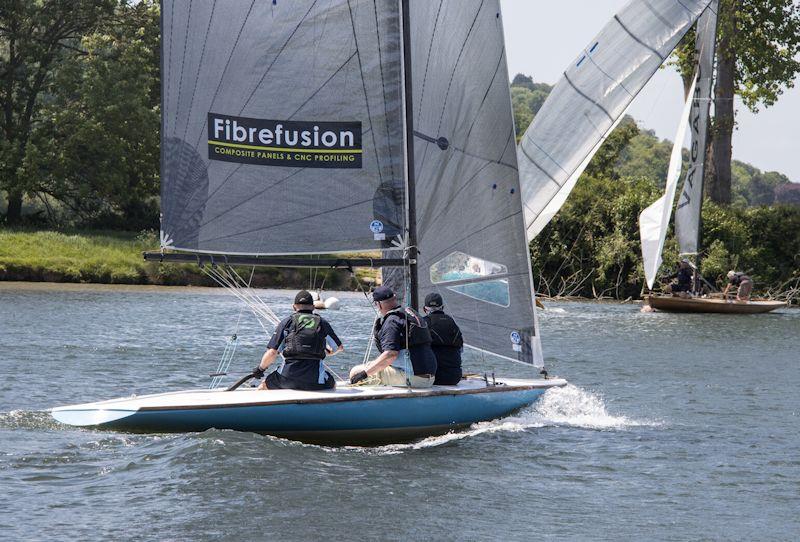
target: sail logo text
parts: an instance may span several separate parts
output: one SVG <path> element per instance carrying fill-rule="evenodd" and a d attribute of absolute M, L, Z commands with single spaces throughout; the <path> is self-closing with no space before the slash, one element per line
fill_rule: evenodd
<path fill-rule="evenodd" d="M 208 159 L 213 160 L 271 166 L 315 168 L 362 168 L 362 134 L 360 122 L 329 122 L 285 121 L 228 116 L 214 113 L 208 113 Z"/>

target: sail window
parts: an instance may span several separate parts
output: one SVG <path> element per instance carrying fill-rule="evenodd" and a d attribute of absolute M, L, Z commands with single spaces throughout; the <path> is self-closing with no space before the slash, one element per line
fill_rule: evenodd
<path fill-rule="evenodd" d="M 466 254 L 459 251 L 451 253 L 444 258 L 434 263 L 430 268 L 430 278 L 432 283 L 436 284 L 487 277 L 507 275 L 508 271 L 506 266 Z"/>
<path fill-rule="evenodd" d="M 510 306 L 510 297 L 508 281 L 503 278 L 498 280 L 488 280 L 459 285 L 449 286 L 447 288 L 452 291 L 485 302 L 505 307 Z"/>

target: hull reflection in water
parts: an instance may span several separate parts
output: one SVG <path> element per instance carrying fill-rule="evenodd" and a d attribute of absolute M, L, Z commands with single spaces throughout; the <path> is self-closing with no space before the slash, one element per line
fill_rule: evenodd
<path fill-rule="evenodd" d="M 213 428 L 254 432 L 313 443 L 362 445 L 399 442 L 446 432 L 504 416 L 533 403 L 549 388 L 566 386 L 566 380 L 553 378 L 545 380 L 502 379 L 494 384 L 475 379 L 464 380 L 457 386 L 439 386 L 425 390 L 390 387 L 345 387 L 325 392 L 309 392 L 294 390 L 261 391 L 253 389 L 241 389 L 231 392 L 220 390 L 193 390 L 119 399 L 53 408 L 52 414 L 55 419 L 68 425 L 136 432 L 195 432 Z"/>

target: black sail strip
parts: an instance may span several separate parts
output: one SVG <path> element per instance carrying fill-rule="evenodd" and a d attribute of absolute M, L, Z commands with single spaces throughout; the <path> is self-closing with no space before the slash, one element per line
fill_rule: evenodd
<path fill-rule="evenodd" d="M 616 14 L 614 18 L 623 30 L 635 41 L 655 54 L 663 63 L 666 59 L 659 51 L 648 44 L 631 32 L 622 22 Z"/>
<path fill-rule="evenodd" d="M 563 73 L 565 79 L 568 83 L 579 95 L 602 111 L 613 123 L 614 119 L 608 111 L 600 104 L 596 101 L 591 98 L 579 89 L 571 80 L 566 72 Z"/>

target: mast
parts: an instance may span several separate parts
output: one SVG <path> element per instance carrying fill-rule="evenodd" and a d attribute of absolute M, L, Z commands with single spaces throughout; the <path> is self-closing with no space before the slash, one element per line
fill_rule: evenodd
<path fill-rule="evenodd" d="M 417 246 L 416 215 L 415 179 L 413 126 L 413 106 L 410 27 L 410 0 L 401 0 L 402 9 L 401 20 L 402 27 L 404 92 L 405 126 L 406 160 L 407 201 L 408 209 L 407 217 L 408 241 L 408 261 L 410 276 L 410 300 L 409 305 L 416 310 L 419 306 L 418 291 Z"/>

